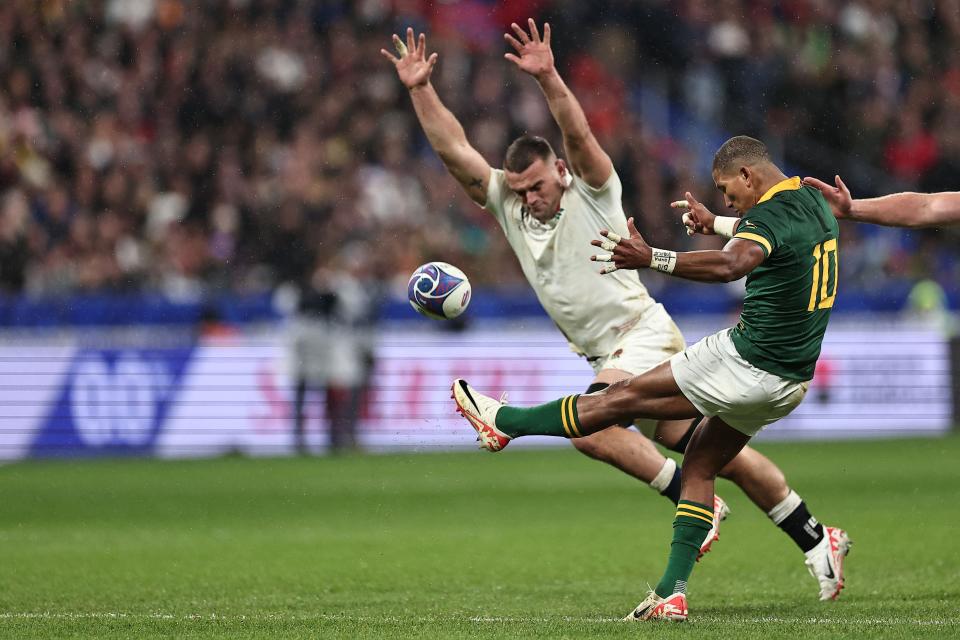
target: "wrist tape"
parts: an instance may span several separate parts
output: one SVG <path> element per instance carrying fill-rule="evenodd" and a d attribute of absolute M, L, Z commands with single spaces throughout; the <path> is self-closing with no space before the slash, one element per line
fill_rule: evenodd
<path fill-rule="evenodd" d="M 676 252 L 662 249 L 652 248 L 651 263 L 650 268 L 669 274 L 673 272 L 677 261 L 677 256 Z"/>
<path fill-rule="evenodd" d="M 735 217 L 717 216 L 714 221 L 714 233 L 719 236 L 727 238 L 731 238 L 734 234 L 735 228 L 740 219 Z"/>

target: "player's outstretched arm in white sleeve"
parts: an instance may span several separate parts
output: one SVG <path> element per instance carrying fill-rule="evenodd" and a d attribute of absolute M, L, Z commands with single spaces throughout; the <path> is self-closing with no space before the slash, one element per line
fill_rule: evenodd
<path fill-rule="evenodd" d="M 515 23 L 511 24 L 512 34 L 507 33 L 504 37 L 517 53 L 505 53 L 505 58 L 536 79 L 547 100 L 549 108 L 562 133 L 565 150 L 572 170 L 590 186 L 596 188 L 603 186 L 609 179 L 613 170 L 612 162 L 593 134 L 581 106 L 556 70 L 551 44 L 551 29 L 549 23 L 544 23 L 542 38 L 535 20 L 528 19 L 529 33 Z"/>
<path fill-rule="evenodd" d="M 829 203 L 834 214 L 839 219 L 847 219 L 887 226 L 904 227 L 929 227 L 960 223 L 960 192 L 942 192 L 929 194 L 910 192 L 906 192 L 868 199 L 854 199 L 838 174 L 834 186 L 811 177 L 803 178 L 804 184 L 818 189 Z"/>
<path fill-rule="evenodd" d="M 438 59 L 436 51 L 427 57 L 425 35 L 421 33 L 415 41 L 413 29 L 407 28 L 405 43 L 397 34 L 393 35 L 393 44 L 399 56 L 395 56 L 383 48 L 379 52 L 393 64 L 401 81 L 408 90 L 418 119 L 431 145 L 444 163 L 448 170 L 475 202 L 482 206 L 486 203 L 491 168 L 484 158 L 468 141 L 463 127 L 452 113 L 444 105 L 430 82 L 430 77 Z"/>

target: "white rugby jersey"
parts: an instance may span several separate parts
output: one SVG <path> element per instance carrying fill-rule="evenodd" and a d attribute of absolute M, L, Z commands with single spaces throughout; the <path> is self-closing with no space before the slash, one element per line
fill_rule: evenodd
<path fill-rule="evenodd" d="M 485 208 L 495 216 L 502 228 L 542 306 L 575 348 L 590 358 L 610 354 L 621 333 L 630 328 L 654 302 L 634 271 L 618 271 L 603 276 L 599 273 L 602 263 L 591 262 L 589 256 L 603 252 L 590 244 L 590 240 L 600 238 L 598 231 L 604 228 L 628 238 L 625 216 L 621 202 L 622 184 L 615 170 L 602 188 L 594 189 L 572 173 L 567 173 L 572 179 L 562 197 L 558 217 L 542 223 L 522 211 L 522 200 L 508 187 L 503 170 L 492 169 Z"/>

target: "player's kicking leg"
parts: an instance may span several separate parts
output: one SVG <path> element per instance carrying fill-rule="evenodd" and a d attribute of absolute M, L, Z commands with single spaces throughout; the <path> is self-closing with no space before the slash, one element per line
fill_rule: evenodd
<path fill-rule="evenodd" d="M 640 376 L 616 383 L 596 394 L 568 396 L 536 407 L 518 408 L 505 406 L 473 389 L 464 380 L 455 380 L 452 391 L 459 409 L 477 431 L 482 444 L 492 442 L 491 450 L 500 450 L 513 438 L 528 435 L 550 435 L 571 438 L 583 437 L 613 425 L 631 421 L 635 416 L 660 419 L 689 419 L 699 415 L 699 411 L 682 393 L 673 377 L 669 363 L 664 363 Z M 714 523 L 712 485 L 711 481 L 709 498 L 695 493 L 702 500 L 680 499 L 674 529 L 674 549 L 682 549 L 687 577 L 700 552 L 700 548 Z M 677 542 L 678 531 L 682 533 L 681 540 Z"/>

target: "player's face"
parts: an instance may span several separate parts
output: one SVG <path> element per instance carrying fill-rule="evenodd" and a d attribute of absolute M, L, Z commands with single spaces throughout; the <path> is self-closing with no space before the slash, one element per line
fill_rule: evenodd
<path fill-rule="evenodd" d="M 547 161 L 537 158 L 528 168 L 519 173 L 505 171 L 505 177 L 507 184 L 521 199 L 529 214 L 539 220 L 549 220 L 557 213 L 562 195 L 565 188 L 564 178 L 566 170 L 563 160 L 557 159 Z"/>
<path fill-rule="evenodd" d="M 748 169 L 743 168 L 733 173 L 722 173 L 718 171 L 713 171 L 713 178 L 716 186 L 723 195 L 725 205 L 735 210 L 741 216 L 756 205 L 758 199 L 752 186 L 752 175 Z"/>

